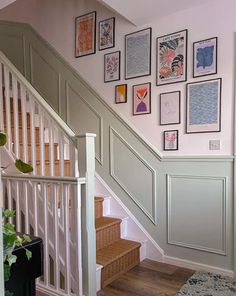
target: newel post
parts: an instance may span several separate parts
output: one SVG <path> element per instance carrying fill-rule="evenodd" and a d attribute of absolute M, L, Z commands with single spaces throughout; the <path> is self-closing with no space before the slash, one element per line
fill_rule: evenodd
<path fill-rule="evenodd" d="M 86 183 L 81 188 L 81 209 L 82 241 L 82 261 L 83 283 L 83 294 L 87 296 L 96 296 L 96 235 L 95 226 L 94 203 L 94 184 L 95 162 L 95 134 L 86 133 L 85 135 L 78 136 L 77 139 L 78 156 L 79 176 L 81 178 L 86 178 Z"/>

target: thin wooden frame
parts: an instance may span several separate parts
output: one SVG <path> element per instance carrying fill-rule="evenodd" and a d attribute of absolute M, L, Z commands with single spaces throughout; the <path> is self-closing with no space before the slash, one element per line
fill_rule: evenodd
<path fill-rule="evenodd" d="M 174 151 L 178 150 L 178 130 L 166 130 L 168 131 L 164 131 L 163 135 L 164 141 L 163 150 L 166 151 Z"/>
<path fill-rule="evenodd" d="M 97 53 L 96 52 L 96 11 L 94 11 L 89 13 L 79 16 L 75 18 L 75 56 L 76 58 L 93 54 Z"/>
<path fill-rule="evenodd" d="M 132 89 L 133 91 L 133 115 L 141 115 L 150 114 L 151 112 L 151 83 L 149 82 L 150 83 L 146 83 L 135 85 L 134 84 Z"/>
<path fill-rule="evenodd" d="M 209 38 L 204 40 L 198 41 L 193 43 L 193 78 L 217 74 L 217 64 L 218 42 L 218 38 L 216 37 L 212 37 L 214 38 Z"/>
<path fill-rule="evenodd" d="M 221 77 L 216 79 L 213 79 L 191 83 L 188 83 L 186 86 L 187 99 L 186 108 L 186 133 L 198 133 L 221 132 L 221 97 L 222 81 Z"/>
<path fill-rule="evenodd" d="M 151 75 L 151 56 L 152 34 L 152 28 L 148 28 L 125 35 L 125 79 L 131 79 L 139 77 L 147 76 Z"/>
<path fill-rule="evenodd" d="M 121 53 L 120 51 L 116 51 L 104 55 L 104 81 L 105 83 L 109 82 L 116 81 L 120 80 L 120 59 Z"/>
<path fill-rule="evenodd" d="M 113 17 L 108 19 L 100 21 L 99 24 L 99 34 L 98 43 L 99 51 L 115 47 L 115 17 Z"/>
<path fill-rule="evenodd" d="M 160 125 L 167 125 L 180 124 L 181 118 L 181 95 L 180 91 L 172 91 L 174 92 L 161 93 L 160 96 Z"/>
<path fill-rule="evenodd" d="M 156 69 L 157 67 L 156 82 L 157 86 L 159 85 L 163 85 L 182 82 L 187 80 L 187 44 L 188 30 L 183 30 L 177 32 L 162 36 L 156 39 Z"/>
<path fill-rule="evenodd" d="M 119 84 L 121 85 L 116 85 L 115 88 L 115 103 L 117 104 L 126 103 L 127 101 L 127 84 Z"/>

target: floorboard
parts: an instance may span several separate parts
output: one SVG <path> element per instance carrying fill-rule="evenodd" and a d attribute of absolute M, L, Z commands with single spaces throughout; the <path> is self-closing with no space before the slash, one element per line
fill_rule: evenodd
<path fill-rule="evenodd" d="M 135 267 L 108 286 L 98 293 L 97 296 L 173 296 L 179 291 L 182 286 L 187 280 L 195 271 L 171 265 L 157 262 L 146 259 L 137 266 Z M 36 296 L 49 296 L 38 292 Z"/>

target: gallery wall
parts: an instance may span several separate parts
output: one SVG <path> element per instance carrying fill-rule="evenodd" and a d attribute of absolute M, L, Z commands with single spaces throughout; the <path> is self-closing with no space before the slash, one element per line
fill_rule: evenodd
<path fill-rule="evenodd" d="M 74 1 L 53 0 L 49 1 L 43 0 L 21 0 L 0 11 L 0 19 L 20 21 L 30 23 L 38 32 L 43 37 L 56 49 L 105 100 L 115 111 L 140 133 L 164 155 L 231 155 L 233 151 L 233 129 L 234 73 L 234 33 L 236 25 L 234 19 L 236 4 L 234 0 L 228 0 L 223 3 L 219 0 L 174 14 L 159 19 L 142 27 L 136 27 L 118 15 L 93 0 Z M 186 134 L 186 82 L 156 86 L 156 37 L 188 29 L 188 40 L 187 83 L 222 77 L 221 132 L 209 133 Z M 75 17 L 93 11 L 97 11 L 97 22 L 110 17 L 115 17 L 115 30 L 116 34 L 115 47 L 104 51 L 99 51 L 97 46 L 96 54 L 78 58 L 74 57 L 75 30 L 74 25 Z M 152 26 L 152 54 L 151 75 L 149 76 L 126 80 L 124 78 L 125 42 L 125 35 Z M 218 45 L 217 74 L 198 78 L 192 78 L 193 42 L 205 39 L 218 36 Z M 181 123 L 169 126 L 160 126 L 160 93 L 181 91 Z M 151 82 L 151 114 L 132 116 L 132 85 Z M 104 83 L 104 54 L 118 50 L 121 50 L 121 77 L 120 81 Z M 167 130 L 179 130 L 179 149 L 175 151 L 163 151 L 163 133 Z M 115 84 L 127 83 L 128 87 L 127 91 L 128 101 L 124 104 L 115 104 Z M 209 150 L 209 140 L 220 140 L 221 144 L 220 150 Z"/>

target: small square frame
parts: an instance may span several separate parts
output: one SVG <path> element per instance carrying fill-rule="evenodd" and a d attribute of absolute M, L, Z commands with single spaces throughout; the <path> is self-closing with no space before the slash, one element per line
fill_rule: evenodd
<path fill-rule="evenodd" d="M 181 114 L 180 116 L 181 104 L 180 98 L 181 94 L 180 91 L 172 91 L 174 92 L 161 93 L 160 96 L 160 125 L 167 125 L 180 124 L 180 122 Z"/>
<path fill-rule="evenodd" d="M 116 85 L 115 88 L 115 104 L 127 103 L 127 84 L 119 84 L 121 85 Z"/>
<path fill-rule="evenodd" d="M 109 82 L 116 81 L 120 80 L 120 59 L 121 53 L 120 51 L 116 51 L 104 55 L 104 81 L 105 83 Z"/>
<path fill-rule="evenodd" d="M 125 78 L 126 80 L 134 78 L 146 76 L 151 75 L 151 54 L 152 32 L 152 27 L 145 29 L 141 30 L 125 35 Z"/>
<path fill-rule="evenodd" d="M 193 43 L 193 76 L 194 78 L 208 75 L 212 75 L 217 74 L 217 50 L 218 38 L 216 37 L 212 37 L 214 38 L 211 38 L 199 41 Z"/>
<path fill-rule="evenodd" d="M 186 133 L 199 133 L 220 132 L 221 128 L 221 96 L 222 80 L 223 79 L 219 78 L 214 79 L 196 82 L 186 84 L 187 101 L 186 106 Z"/>
<path fill-rule="evenodd" d="M 133 85 L 133 115 L 139 115 L 150 114 L 151 112 L 151 84 L 150 82 L 148 83 L 139 84 L 137 85 Z"/>
<path fill-rule="evenodd" d="M 100 21 L 99 24 L 99 34 L 98 43 L 99 51 L 104 50 L 115 47 L 115 17 L 113 17 L 108 19 Z"/>
<path fill-rule="evenodd" d="M 187 46 L 188 30 L 186 29 L 181 31 L 180 31 L 159 37 L 156 40 L 156 61 L 157 65 L 156 78 L 156 82 L 157 86 L 162 85 L 175 83 L 182 82 L 187 80 Z"/>
<path fill-rule="evenodd" d="M 178 150 L 178 130 L 166 130 L 168 131 L 164 131 L 163 135 L 164 141 L 164 148 L 163 146 L 164 151 L 174 151 Z"/>
<path fill-rule="evenodd" d="M 76 58 L 96 53 L 96 11 L 94 11 L 89 13 L 79 16 L 75 18 L 75 56 Z"/>

